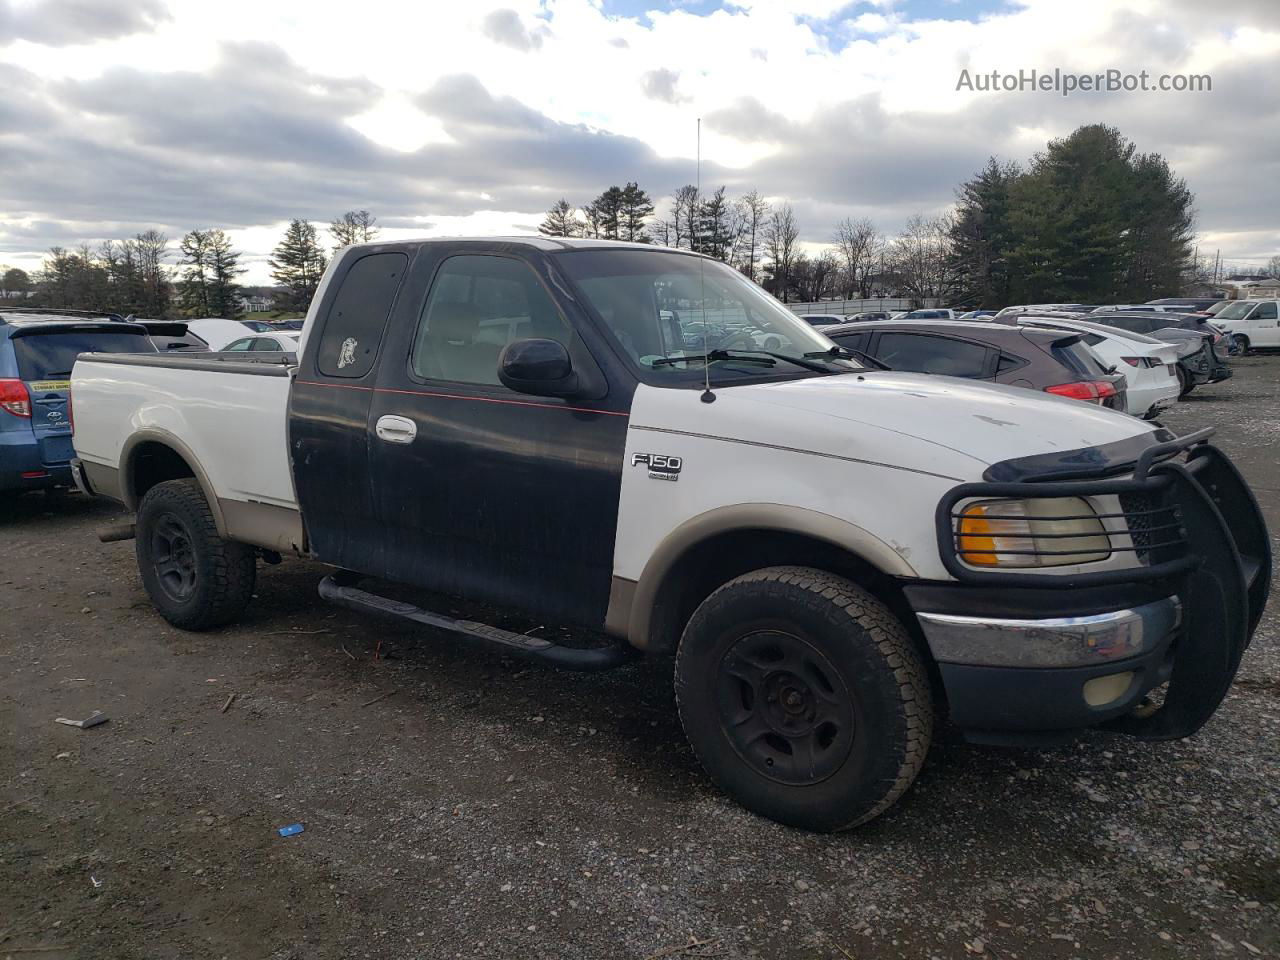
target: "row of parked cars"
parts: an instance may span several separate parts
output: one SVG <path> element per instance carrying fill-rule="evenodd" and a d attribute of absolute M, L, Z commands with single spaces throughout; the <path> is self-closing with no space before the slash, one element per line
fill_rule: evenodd
<path fill-rule="evenodd" d="M 76 357 L 84 352 L 111 353 L 296 352 L 301 321 L 231 320 L 211 317 L 180 322 L 133 318 L 111 313 L 22 307 L 17 309 L 0 308 L 0 493 L 65 486 L 71 483 L 69 462 L 72 456 L 70 378 Z"/>
<path fill-rule="evenodd" d="M 1149 419 L 1198 387 L 1231 377 L 1227 356 L 1267 348 L 1280 348 L 1280 301 L 1216 301 L 1188 299 L 1155 301 L 1149 304 L 1103 306 L 1059 303 L 1015 306 L 961 313 L 945 308 L 922 309 L 887 318 L 846 317 L 810 313 L 801 317 L 840 345 L 896 369 L 963 377 L 1030 388 L 1083 400 Z"/>

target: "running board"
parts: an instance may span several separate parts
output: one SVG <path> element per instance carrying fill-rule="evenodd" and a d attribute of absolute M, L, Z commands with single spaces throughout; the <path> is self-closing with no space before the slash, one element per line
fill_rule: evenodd
<path fill-rule="evenodd" d="M 411 621 L 498 646 L 515 656 L 576 671 L 596 671 L 617 667 L 633 657 L 630 649 L 620 645 L 584 649 L 565 647 L 546 640 L 512 632 L 477 622 L 457 619 L 428 611 L 411 604 L 380 596 L 337 581 L 333 574 L 320 581 L 319 592 L 321 598 L 353 610 Z"/>

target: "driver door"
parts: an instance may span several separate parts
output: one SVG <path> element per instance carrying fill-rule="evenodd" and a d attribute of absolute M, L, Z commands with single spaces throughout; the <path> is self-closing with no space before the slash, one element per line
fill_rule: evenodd
<path fill-rule="evenodd" d="M 614 391 L 601 400 L 578 403 L 517 393 L 499 382 L 497 361 L 506 343 L 531 337 L 558 339 L 568 346 L 576 332 L 529 263 L 511 254 L 468 253 L 418 259 L 410 286 L 426 294 L 403 304 L 373 393 L 369 415 L 370 458 L 384 577 L 439 591 L 515 607 L 556 619 L 600 627 L 607 609 L 627 425 L 626 401 Z"/>

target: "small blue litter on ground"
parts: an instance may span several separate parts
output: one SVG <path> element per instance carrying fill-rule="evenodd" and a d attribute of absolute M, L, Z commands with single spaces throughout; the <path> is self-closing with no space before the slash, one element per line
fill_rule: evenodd
<path fill-rule="evenodd" d="M 280 836 L 286 837 L 302 833 L 305 828 L 303 824 L 299 823 L 295 823 L 277 829 Z"/>

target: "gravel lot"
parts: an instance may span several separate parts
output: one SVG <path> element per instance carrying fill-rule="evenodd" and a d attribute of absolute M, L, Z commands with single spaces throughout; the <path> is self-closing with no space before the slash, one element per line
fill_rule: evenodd
<path fill-rule="evenodd" d="M 170 629 L 151 609 L 137 579 L 131 544 L 99 544 L 92 532 L 118 513 L 108 503 L 34 494 L 0 506 L 0 763 L 0 957 L 169 958 L 636 958 L 704 956 L 782 958 L 1179 958 L 1280 956 L 1280 604 L 1272 604 L 1229 699 L 1205 730 L 1189 741 L 1152 746 L 1099 734 L 1047 752 L 969 747 L 943 735 L 912 792 L 880 821 L 850 834 L 817 837 L 748 815 L 710 787 L 685 745 L 672 702 L 668 661 L 639 662 L 605 675 L 575 675 L 522 665 L 423 631 L 372 623 L 318 601 L 319 566 L 296 562 L 261 569 L 257 599 L 238 627 L 200 636 Z M 1234 380 L 1198 391 L 1163 420 L 1180 433 L 1213 423 L 1264 504 L 1271 530 L 1280 532 L 1280 356 L 1237 360 Z M 102 709 L 111 722 L 85 731 L 52 722 Z M 306 832 L 282 839 L 275 829 L 296 821 Z"/>

